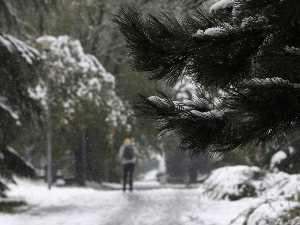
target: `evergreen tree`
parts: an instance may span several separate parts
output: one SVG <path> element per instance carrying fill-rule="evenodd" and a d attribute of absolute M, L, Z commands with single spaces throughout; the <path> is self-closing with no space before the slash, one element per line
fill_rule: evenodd
<path fill-rule="evenodd" d="M 159 96 L 148 96 L 144 93 L 140 94 L 140 102 L 136 106 L 136 116 L 146 119 L 156 120 L 160 133 L 173 132 L 180 140 L 182 145 L 187 145 L 196 153 L 207 151 L 217 151 L 226 152 L 236 148 L 243 148 L 271 142 L 280 143 L 284 141 L 287 135 L 299 130 L 300 126 L 299 102 L 300 42 L 300 6 L 297 0 L 223 0 L 213 5 L 208 13 L 202 8 L 197 9 L 194 14 L 180 21 L 173 13 L 165 12 L 158 16 L 149 15 L 144 19 L 133 6 L 120 7 L 115 16 L 114 20 L 125 39 L 130 50 L 130 56 L 131 64 L 139 70 L 150 72 L 150 80 L 166 80 L 170 86 L 186 76 L 205 89 L 222 89 L 224 93 L 218 105 L 198 97 L 181 102 L 174 102 L 163 93 L 159 91 Z"/>
<path fill-rule="evenodd" d="M 105 69 L 95 56 L 85 53 L 80 42 L 65 35 L 56 38 L 52 37 L 53 40 L 48 57 L 50 71 L 47 75 L 50 80 L 50 91 L 52 119 L 53 152 L 55 164 L 65 169 L 68 164 L 74 166 L 70 171 L 65 171 L 75 175 L 76 180 L 80 185 L 84 185 L 87 177 L 97 181 L 101 181 L 101 174 L 104 169 L 104 161 L 108 156 L 112 155 L 112 145 L 115 131 L 119 128 L 125 130 L 127 125 L 127 118 L 129 113 L 126 110 L 124 103 L 115 92 L 115 77 L 105 70 Z M 46 108 L 46 85 L 45 80 L 41 76 L 38 85 L 34 88 L 30 90 L 31 94 L 41 101 Z"/>
<path fill-rule="evenodd" d="M 94 0 L 90 1 L 66 0 L 61 2 L 66 7 L 60 12 L 53 12 L 58 14 L 53 21 L 53 27 L 47 32 L 57 36 L 64 34 L 79 40 L 82 44 L 86 52 L 96 56 L 106 69 L 116 76 L 116 86 L 115 90 L 118 96 L 126 103 L 125 105 L 128 112 L 132 110 L 132 105 L 136 98 L 136 94 L 142 86 L 144 90 L 152 90 L 162 85 L 155 83 L 150 83 L 131 68 L 127 62 L 126 53 L 125 43 L 121 36 L 114 27 L 111 20 L 112 14 L 116 8 L 124 3 L 117 0 L 105 1 Z M 136 123 L 136 119 L 131 117 L 127 120 L 130 125 L 130 129 L 122 130 L 120 126 L 115 132 L 113 144 L 115 150 L 119 149 L 120 145 L 126 137 L 130 137 L 134 138 L 136 145 L 141 151 L 146 152 L 158 149 L 162 141 L 165 143 L 165 140 L 157 140 L 154 136 L 155 130 L 153 124 L 146 124 Z M 161 1 L 155 0 L 146 1 L 142 0 L 130 0 L 129 2 L 134 2 L 139 8 L 143 12 L 147 11 L 156 12 L 164 8 L 166 9 L 172 5 L 170 1 L 166 0 Z"/>
<path fill-rule="evenodd" d="M 35 49 L 29 46 L 23 42 L 10 35 L 0 32 L 0 73 L 1 77 L 0 88 L 0 156 L 0 193 L 4 191 L 6 187 L 4 183 L 8 180 L 13 181 L 12 176 L 14 174 L 28 176 L 34 175 L 34 171 L 10 146 L 20 131 L 22 126 L 28 126 L 38 114 L 40 110 L 38 103 L 29 94 L 28 89 L 36 79 L 35 75 L 36 73 L 34 65 L 40 58 L 39 52 Z"/>
<path fill-rule="evenodd" d="M 28 91 L 29 88 L 34 85 L 37 80 L 37 72 L 36 67 L 40 61 L 40 56 L 39 52 L 22 41 L 7 33 L 13 33 L 14 35 L 23 36 L 29 28 L 32 32 L 32 28 L 29 24 L 22 19 L 25 12 L 25 8 L 30 5 L 35 7 L 36 9 L 41 8 L 45 9 L 47 4 L 43 1 L 28 1 L 6 0 L 0 0 L 0 17 L 1 21 L 0 26 L 0 109 L 0 196 L 7 187 L 5 184 L 8 181 L 14 182 L 13 177 L 14 174 L 22 176 L 34 177 L 35 173 L 34 168 L 28 163 L 12 147 L 18 136 L 22 136 L 22 132 L 25 127 L 35 126 L 39 122 L 40 106 L 38 102 L 34 100 Z"/>

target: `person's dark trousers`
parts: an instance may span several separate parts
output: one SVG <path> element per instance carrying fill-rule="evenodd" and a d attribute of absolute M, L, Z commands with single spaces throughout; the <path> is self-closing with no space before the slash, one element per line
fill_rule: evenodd
<path fill-rule="evenodd" d="M 134 165 L 135 167 L 134 163 L 127 163 L 123 165 L 123 189 L 124 193 L 126 189 L 127 177 L 129 180 L 129 190 L 132 191 L 133 181 L 133 179 Z"/>

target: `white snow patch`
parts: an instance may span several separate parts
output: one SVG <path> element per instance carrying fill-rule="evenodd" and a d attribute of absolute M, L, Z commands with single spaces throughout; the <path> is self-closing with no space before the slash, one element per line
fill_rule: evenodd
<path fill-rule="evenodd" d="M 209 10 L 210 13 L 215 12 L 217 12 L 219 10 L 228 8 L 232 6 L 233 6 L 233 1 L 231 0 L 222 0 L 212 5 Z"/>
<path fill-rule="evenodd" d="M 157 96 L 152 96 L 148 97 L 148 100 L 155 104 L 156 106 L 163 107 L 167 107 L 169 106 L 168 102 L 164 99 L 161 98 Z"/>
<path fill-rule="evenodd" d="M 211 27 L 213 28 L 209 28 L 204 31 L 204 35 L 213 36 L 217 36 L 224 33 L 225 31 L 226 33 L 226 29 L 222 27 Z"/>
<path fill-rule="evenodd" d="M 207 119 L 208 118 L 223 118 L 224 114 L 224 112 L 220 110 L 211 110 L 207 112 L 200 112 L 196 110 L 191 110 L 190 112 L 195 115 L 199 117 Z"/>
<path fill-rule="evenodd" d="M 294 147 L 290 146 L 288 147 L 289 151 L 289 155 L 290 153 L 291 155 L 295 153 L 295 151 Z"/>
<path fill-rule="evenodd" d="M 157 177 L 158 171 L 157 169 L 152 169 L 154 170 L 151 170 L 146 173 L 141 175 L 141 181 L 157 181 Z"/>
<path fill-rule="evenodd" d="M 270 168 L 274 168 L 276 165 L 276 164 L 280 164 L 281 161 L 287 158 L 287 154 L 283 151 L 281 150 L 279 151 L 272 156 L 271 161 Z"/>
<path fill-rule="evenodd" d="M 203 36 L 204 35 L 204 31 L 200 29 L 199 29 L 196 34 L 198 36 Z"/>
<path fill-rule="evenodd" d="M 266 203 L 261 205 L 255 209 L 248 219 L 247 224 L 252 225 L 260 225 L 271 224 L 275 224 L 275 222 L 276 221 L 278 221 L 278 216 L 283 214 L 287 211 L 292 209 L 295 207 L 299 207 L 299 203 L 286 201 L 276 201 L 274 202 Z M 276 224 L 280 224 L 278 223 L 276 223 Z"/>
<path fill-rule="evenodd" d="M 300 86 L 299 84 L 291 83 L 290 81 L 282 79 L 283 78 L 276 77 L 272 77 L 274 78 L 267 78 L 263 79 L 255 78 L 248 81 L 243 82 L 250 85 L 259 86 L 269 86 L 275 84 L 289 85 L 290 86 L 294 88 L 300 88 Z"/>

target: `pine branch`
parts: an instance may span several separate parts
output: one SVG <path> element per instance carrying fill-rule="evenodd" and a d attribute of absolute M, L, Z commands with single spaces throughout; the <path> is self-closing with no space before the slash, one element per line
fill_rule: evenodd
<path fill-rule="evenodd" d="M 30 177 L 32 178 L 36 176 L 33 166 L 32 166 L 24 161 L 21 156 L 10 147 L 8 146 L 7 146 L 2 149 L 2 153 L 4 158 L 5 167 L 10 171 L 10 173 L 25 177 Z"/>
<path fill-rule="evenodd" d="M 242 128 L 241 132 L 245 133 L 245 143 L 250 141 L 246 139 L 257 140 L 256 143 L 265 142 L 275 142 L 280 143 L 285 141 L 285 136 L 299 129 L 300 103 L 299 86 L 279 78 L 272 78 L 270 79 L 255 79 L 247 82 L 231 91 L 227 97 L 223 101 L 227 107 L 235 111 L 235 115 L 239 115 L 238 122 L 242 124 Z"/>
<path fill-rule="evenodd" d="M 230 118 L 233 118 L 231 110 L 226 110 L 216 109 L 213 104 L 204 99 L 198 98 L 184 102 L 174 102 L 160 91 L 158 91 L 159 96 L 152 96 L 148 97 L 145 93 L 139 95 L 140 101 L 135 106 L 135 116 L 145 119 L 156 120 L 159 133 L 162 137 L 166 133 L 170 132 L 176 136 L 181 140 L 181 145 L 188 145 L 189 147 L 195 154 L 202 153 L 209 151 L 215 152 L 216 151 L 227 151 L 239 146 L 234 146 L 226 140 L 229 133 L 227 132 L 230 127 L 232 122 Z"/>
<path fill-rule="evenodd" d="M 256 79 L 246 82 L 235 88 L 231 89 L 227 96 L 222 98 L 223 105 L 223 109 L 218 109 L 212 104 L 203 99 L 194 99 L 193 101 L 179 102 L 173 101 L 164 94 L 158 91 L 158 96 L 152 96 L 150 97 L 145 94 L 140 94 L 140 100 L 135 106 L 135 116 L 145 119 L 156 120 L 158 132 L 162 135 L 170 132 L 180 139 L 182 145 L 187 145 L 196 153 L 210 151 L 218 151 L 225 152 L 235 148 L 242 148 L 252 143 L 254 147 L 262 143 L 276 142 L 280 143 L 285 141 L 287 135 L 289 135 L 300 128 L 300 96 L 298 92 L 299 86 L 279 78 L 273 78 L 271 79 Z"/>
<path fill-rule="evenodd" d="M 219 88 L 227 91 L 227 95 L 222 97 L 220 107 L 204 107 L 198 104 L 205 101 L 195 99 L 189 103 L 176 103 L 159 91 L 159 96 L 148 97 L 145 93 L 140 95 L 140 101 L 135 107 L 137 116 L 145 119 L 156 120 L 158 130 L 162 135 L 168 132 L 172 132 L 180 139 L 182 144 L 187 145 L 196 153 L 208 151 L 220 151 L 225 152 L 235 148 L 243 148 L 251 145 L 256 146 L 262 143 L 275 142 L 280 143 L 285 141 L 287 135 L 300 129 L 299 111 L 300 55 L 300 25 L 299 21 L 300 7 L 295 0 L 252 0 L 242 1 L 236 0 L 225 8 L 216 6 L 210 15 L 202 9 L 196 10 L 194 16 L 189 16 L 183 21 L 177 20 L 172 13 L 164 13 L 157 17 L 149 15 L 144 19 L 134 8 L 129 6 L 122 8 L 116 13 L 114 21 L 125 38 L 130 50 L 130 58 L 133 66 L 138 69 L 152 73 L 150 79 L 159 80 L 167 80 L 170 85 L 185 76 L 189 76 L 196 83 L 207 88 Z"/>
<path fill-rule="evenodd" d="M 129 57 L 133 66 L 139 70 L 151 72 L 150 79 L 157 80 L 167 80 L 168 84 L 172 85 L 184 76 L 190 76 L 197 82 L 201 81 L 202 85 L 222 88 L 236 82 L 239 77 L 249 78 L 249 70 L 252 64 L 248 60 L 249 57 L 257 52 L 260 45 L 264 39 L 261 26 L 240 30 L 232 26 L 217 20 L 200 8 L 195 14 L 197 19 L 189 17 L 183 22 L 176 19 L 173 14 L 165 13 L 157 18 L 150 15 L 144 20 L 132 6 L 128 6 L 118 10 L 114 20 L 124 37 L 130 50 Z M 213 32 L 215 26 L 220 30 L 220 35 L 209 34 L 199 35 L 195 34 L 200 30 L 207 31 L 211 27 Z"/>

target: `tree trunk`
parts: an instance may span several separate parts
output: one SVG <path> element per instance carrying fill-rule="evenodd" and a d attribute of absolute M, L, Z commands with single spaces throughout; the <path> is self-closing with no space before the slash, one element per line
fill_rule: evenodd
<path fill-rule="evenodd" d="M 87 132 L 83 131 L 82 136 L 78 142 L 77 146 L 74 150 L 75 160 L 75 181 L 78 185 L 83 186 L 85 186 L 86 178 L 87 167 L 86 152 L 86 133 Z"/>

